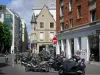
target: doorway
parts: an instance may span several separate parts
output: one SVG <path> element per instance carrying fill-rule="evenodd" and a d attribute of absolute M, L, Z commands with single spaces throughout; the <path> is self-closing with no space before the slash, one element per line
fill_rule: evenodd
<path fill-rule="evenodd" d="M 71 54 L 73 57 L 74 53 L 74 39 L 70 39 L 71 50 Z"/>
<path fill-rule="evenodd" d="M 96 35 L 90 35 L 88 36 L 89 40 L 90 52 L 90 61 L 94 61 L 99 62 L 99 36 L 95 34 Z"/>
<path fill-rule="evenodd" d="M 45 45 L 41 45 L 40 47 L 39 45 L 39 52 L 40 52 L 44 49 L 42 48 L 46 48 Z"/>

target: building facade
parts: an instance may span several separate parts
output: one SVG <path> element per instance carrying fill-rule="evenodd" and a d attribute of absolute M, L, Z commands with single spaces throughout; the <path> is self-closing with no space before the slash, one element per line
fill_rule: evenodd
<path fill-rule="evenodd" d="M 15 53 L 15 52 L 20 50 L 21 34 L 21 20 L 18 14 L 15 13 L 15 12 L 3 5 L 0 5 L 1 6 L 0 9 L 0 21 L 2 22 L 6 22 L 4 23 L 8 24 L 9 27 L 12 35 L 12 43 L 10 53 Z"/>
<path fill-rule="evenodd" d="M 56 32 L 56 24 L 54 19 L 47 6 L 45 5 L 41 10 L 39 14 L 39 15 L 34 16 L 36 15 L 33 13 L 31 23 L 31 40 L 33 53 L 38 53 L 42 50 L 43 50 L 44 47 L 47 51 L 48 50 L 50 49 L 50 45 L 52 45 L 52 38 L 55 36 Z"/>
<path fill-rule="evenodd" d="M 99 42 L 100 44 L 99 37 L 100 23 L 99 19 L 100 21 L 100 13 L 99 15 L 100 9 L 99 10 L 100 4 L 100 0 L 83 0 L 85 1 L 81 0 L 56 0 L 56 25 L 57 35 L 56 35 L 58 39 L 57 50 L 57 54 L 60 54 L 61 50 L 62 51 L 64 52 L 66 57 L 70 58 L 73 55 L 77 55 L 75 54 L 79 55 L 87 61 L 87 62 L 90 61 L 91 55 L 94 55 L 94 59 L 93 60 L 98 62 L 99 60 L 100 62 L 100 49 Z"/>
<path fill-rule="evenodd" d="M 26 25 L 23 19 L 21 19 L 22 29 L 22 49 L 21 47 L 22 51 L 20 52 L 25 52 L 28 48 L 28 34 L 27 30 Z"/>

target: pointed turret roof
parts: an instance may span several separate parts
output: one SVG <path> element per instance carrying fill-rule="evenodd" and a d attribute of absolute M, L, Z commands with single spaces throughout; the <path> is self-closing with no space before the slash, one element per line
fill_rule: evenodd
<path fill-rule="evenodd" d="M 33 11 L 32 20 L 31 18 L 31 23 L 36 23 L 36 19 L 35 14 Z"/>

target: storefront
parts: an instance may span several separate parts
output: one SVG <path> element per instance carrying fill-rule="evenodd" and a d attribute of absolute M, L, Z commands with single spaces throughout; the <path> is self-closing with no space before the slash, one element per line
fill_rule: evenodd
<path fill-rule="evenodd" d="M 59 40 L 57 46 L 57 51 L 55 52 L 60 53 L 60 50 L 63 50 L 65 52 L 66 56 L 66 57 L 70 58 L 71 56 L 76 54 L 79 53 L 79 55 L 87 61 L 87 62 L 90 61 L 90 57 L 92 53 L 95 55 L 94 60 L 96 61 L 100 61 L 99 58 L 100 60 L 99 56 L 100 54 L 99 47 L 100 49 L 99 44 L 99 34 L 98 36 L 97 31 L 99 31 L 100 29 L 100 21 L 95 21 L 97 22 L 89 23 L 90 24 L 80 26 L 73 28 L 67 30 L 57 34 L 57 39 Z M 92 36 L 92 39 L 89 37 Z M 67 43 L 64 43 L 65 42 Z"/>

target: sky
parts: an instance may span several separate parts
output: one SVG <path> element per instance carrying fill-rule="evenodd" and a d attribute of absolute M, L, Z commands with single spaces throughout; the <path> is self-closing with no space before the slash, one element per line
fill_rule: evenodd
<path fill-rule="evenodd" d="M 32 9 L 38 9 L 42 8 L 45 4 L 50 8 L 53 9 L 51 8 L 55 9 L 56 7 L 56 0 L 0 0 L 0 4 L 1 4 L 5 5 L 13 10 L 20 15 L 21 18 L 24 19 L 27 26 L 28 33 L 30 33 L 30 26 L 31 24 L 30 23 L 32 15 L 32 11 L 33 13 Z M 55 15 L 54 13 L 56 12 L 53 12 L 53 15 Z M 37 15 L 37 12 L 36 13 Z M 55 17 L 56 16 L 54 16 L 54 17 Z"/>

